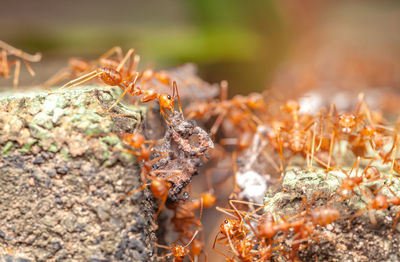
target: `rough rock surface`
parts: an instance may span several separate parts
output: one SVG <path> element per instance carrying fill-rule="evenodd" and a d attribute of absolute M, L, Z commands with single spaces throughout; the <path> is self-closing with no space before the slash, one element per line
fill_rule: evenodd
<path fill-rule="evenodd" d="M 318 241 L 313 241 L 303 250 L 299 252 L 299 258 L 303 261 L 400 261 L 400 240 L 399 225 L 392 231 L 394 217 L 400 211 L 399 207 L 393 206 L 385 210 L 371 210 L 369 213 L 366 209 L 361 215 L 349 218 L 359 210 L 362 210 L 373 196 L 372 192 L 380 188 L 386 180 L 378 180 L 374 182 L 364 183 L 359 187 L 364 191 L 363 195 L 357 187 L 350 199 L 344 200 L 336 193 L 341 184 L 342 179 L 347 177 L 342 172 L 332 171 L 327 174 L 322 170 L 314 172 L 303 171 L 294 169 L 286 173 L 283 179 L 281 189 L 273 194 L 269 192 L 265 199 L 266 209 L 277 216 L 284 217 L 299 214 L 304 208 L 303 199 L 307 199 L 307 204 L 310 209 L 320 206 L 327 206 L 338 209 L 340 213 L 339 219 L 326 227 L 318 227 Z M 395 178 L 391 187 L 395 193 L 400 195 L 400 182 Z M 393 194 L 384 187 L 380 193 L 393 198 Z M 376 218 L 376 224 L 371 223 L 371 217 Z"/>
<path fill-rule="evenodd" d="M 118 95 L 117 89 L 100 89 L 93 87 L 85 87 L 50 95 L 46 92 L 37 92 L 0 97 L 0 198 L 0 261 L 151 261 L 154 257 L 155 226 L 151 223 L 156 209 L 151 193 L 145 190 L 126 199 L 119 204 L 115 204 L 116 200 L 131 190 L 141 185 L 139 173 L 140 169 L 134 157 L 121 152 L 122 145 L 119 138 L 109 134 L 115 132 L 132 132 L 141 122 L 143 109 L 116 106 L 111 115 L 103 112 L 111 105 Z"/>

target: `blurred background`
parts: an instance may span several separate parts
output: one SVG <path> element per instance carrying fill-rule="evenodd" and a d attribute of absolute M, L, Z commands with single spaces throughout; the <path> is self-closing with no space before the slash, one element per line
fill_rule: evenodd
<path fill-rule="evenodd" d="M 29 53 L 42 52 L 43 58 L 41 63 L 32 65 L 38 77 L 32 79 L 22 65 L 21 84 L 37 84 L 47 79 L 60 69 L 67 66 L 67 57 L 78 57 L 95 59 L 112 47 L 118 45 L 125 51 L 133 46 L 142 59 L 141 66 L 157 69 L 169 68 L 187 62 L 195 62 L 198 66 L 200 75 L 209 82 L 218 82 L 223 79 L 230 80 L 230 94 L 261 91 L 275 81 L 277 73 L 285 70 L 286 64 L 303 63 L 311 56 L 314 61 L 323 47 L 326 56 L 339 47 L 349 52 L 378 49 L 382 56 L 399 58 L 398 53 L 400 45 L 400 2 L 395 0 L 369 1 L 343 1 L 287 0 L 280 1 L 256 0 L 249 2 L 237 0 L 202 1 L 188 0 L 154 0 L 144 1 L 134 0 L 102 1 L 3 0 L 0 10 L 0 39 Z M 10 86 L 13 80 L 5 81 L 1 80 L 1 86 Z"/>
<path fill-rule="evenodd" d="M 255 0 L 251 1 L 235 0 L 147 0 L 94 1 L 14 0 L 2 0 L 0 11 L 0 39 L 29 53 L 41 52 L 44 56 L 41 63 L 31 63 L 38 76 L 32 79 L 22 64 L 21 86 L 41 84 L 61 69 L 68 66 L 67 61 L 68 57 L 80 57 L 93 60 L 114 46 L 121 46 L 125 51 L 132 46 L 141 57 L 140 68 L 168 69 L 190 61 L 197 64 L 200 77 L 209 82 L 218 82 L 226 78 L 230 84 L 230 95 L 266 91 L 266 98 L 271 93 L 279 99 L 298 98 L 307 93 L 311 100 L 307 100 L 309 105 L 326 100 L 325 105 L 333 100 L 341 110 L 353 102 L 349 94 L 343 95 L 343 91 L 355 93 L 360 91 L 373 90 L 365 99 L 377 100 L 377 94 L 390 94 L 380 100 L 381 106 L 398 113 L 400 78 L 400 0 L 329 1 L 307 0 Z M 207 229 L 207 252 L 216 255 L 210 249 L 222 218 L 218 212 L 207 210 L 203 219 Z M 231 190 L 228 179 L 221 191 L 219 206 L 223 205 Z M 12 79 L 0 79 L 0 88 L 12 88 Z M 194 186 L 194 193 L 205 191 L 208 187 Z M 319 93 L 318 97 L 312 96 L 313 89 Z"/>

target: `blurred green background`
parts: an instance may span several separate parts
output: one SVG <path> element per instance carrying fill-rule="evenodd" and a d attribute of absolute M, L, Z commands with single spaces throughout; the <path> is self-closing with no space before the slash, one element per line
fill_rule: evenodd
<path fill-rule="evenodd" d="M 61 68 L 67 66 L 67 58 L 72 56 L 94 59 L 116 44 L 125 50 L 133 46 L 141 57 L 141 66 L 161 69 L 176 66 L 186 62 L 193 62 L 198 64 L 200 75 L 209 82 L 218 82 L 224 78 L 230 81 L 230 93 L 248 93 L 254 91 L 261 91 L 267 87 L 278 68 L 282 66 L 303 37 L 315 31 L 341 32 L 355 24 L 355 31 L 366 31 L 366 37 L 370 36 L 369 30 L 382 31 L 365 26 L 365 21 L 375 20 L 372 25 L 379 24 L 388 17 L 391 26 L 384 25 L 384 35 L 395 39 L 394 43 L 399 44 L 400 21 L 399 1 L 345 1 L 285 0 L 280 1 L 264 0 L 241 1 L 237 0 L 198 0 L 151 0 L 147 1 L 131 0 L 110 1 L 100 0 L 95 1 L 13 0 L 2 0 L 0 11 L 0 39 L 26 51 L 32 53 L 39 51 L 43 53 L 42 67 L 33 63 L 33 68 L 39 72 L 36 80 L 29 80 L 35 83 L 45 80 Z M 26 71 L 23 67 L 22 83 L 24 83 Z M 337 38 L 346 38 L 354 33 L 348 33 Z"/>

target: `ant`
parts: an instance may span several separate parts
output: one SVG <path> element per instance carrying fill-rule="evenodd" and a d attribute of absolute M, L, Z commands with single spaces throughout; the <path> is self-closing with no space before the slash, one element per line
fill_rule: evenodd
<path fill-rule="evenodd" d="M 15 65 L 14 72 L 14 76 L 13 83 L 14 89 L 17 87 L 19 82 L 20 66 L 21 63 L 19 59 L 21 59 L 25 63 L 26 67 L 31 75 L 31 76 L 35 76 L 35 73 L 28 62 L 39 62 L 42 56 L 39 52 L 33 55 L 26 53 L 19 49 L 15 48 L 8 44 L 0 40 L 0 76 L 4 76 L 6 78 L 10 78 L 10 70 L 13 65 Z M 12 55 L 18 57 L 9 61 L 7 57 L 8 55 Z"/>
<path fill-rule="evenodd" d="M 156 198 L 162 201 L 156 214 L 153 221 L 155 221 L 162 209 L 168 197 L 169 191 L 172 185 L 167 180 L 182 173 L 182 170 L 152 170 L 152 164 L 153 164 L 166 157 L 167 153 L 152 150 L 156 142 L 149 140 L 145 140 L 144 136 L 138 133 L 129 134 L 130 133 L 118 134 L 121 137 L 123 141 L 127 142 L 132 148 L 123 150 L 128 153 L 132 154 L 138 157 L 140 162 L 143 162 L 143 165 L 141 174 L 142 180 L 144 184 L 139 188 L 133 191 L 129 192 L 117 200 L 118 203 L 128 196 L 134 194 L 143 190 L 148 186 L 150 186 L 150 190 L 154 196 Z M 158 174 L 174 174 L 167 177 L 162 178 L 154 175 Z M 151 153 L 162 154 L 158 157 L 150 160 Z M 147 179 L 152 181 L 149 183 L 145 183 Z"/>
<path fill-rule="evenodd" d="M 156 74 L 153 70 L 149 69 L 146 69 L 143 73 L 142 81 L 145 82 L 146 82 L 152 79 L 156 79 L 161 83 L 166 85 L 170 85 L 171 84 L 171 80 L 169 76 L 169 73 L 165 71 L 156 72 Z"/>
<path fill-rule="evenodd" d="M 293 100 L 288 100 L 282 108 L 281 106 L 281 111 L 285 111 L 290 114 L 291 119 L 290 122 L 291 125 L 290 128 L 285 127 L 285 122 L 274 121 L 273 124 L 274 126 L 273 131 L 276 133 L 268 137 L 271 138 L 276 139 L 276 144 L 279 154 L 281 162 L 281 171 L 283 171 L 283 160 L 284 162 L 283 148 L 286 147 L 285 142 L 286 140 L 288 147 L 292 153 L 291 159 L 296 154 L 301 152 L 305 152 L 307 156 L 307 168 L 311 169 L 312 162 L 314 158 L 315 138 L 316 130 L 316 122 L 312 120 L 305 126 L 301 128 L 300 113 L 299 115 L 300 107 L 297 101 Z M 309 154 L 307 152 L 306 148 L 310 147 L 308 141 L 309 141 L 307 132 L 313 125 L 314 127 L 313 136 L 311 148 L 311 162 L 308 161 Z"/>
<path fill-rule="evenodd" d="M 225 256 L 225 255 L 215 249 L 216 243 L 226 239 L 231 249 L 235 256 L 241 257 L 241 252 L 248 253 L 245 251 L 249 248 L 248 244 L 254 246 L 248 241 L 246 237 L 249 230 L 245 225 L 245 222 L 254 230 L 248 220 L 252 215 L 265 206 L 265 205 L 238 200 L 229 200 L 229 204 L 232 209 L 226 209 L 218 207 L 217 206 L 217 210 L 224 213 L 229 215 L 235 217 L 235 219 L 226 218 L 220 226 L 220 230 L 216 236 L 213 245 L 213 249 Z M 234 203 L 238 203 L 250 205 L 260 205 L 261 207 L 250 213 L 241 211 L 238 210 Z M 242 213 L 247 213 L 243 218 Z M 218 239 L 219 234 L 223 235 Z M 232 213 L 233 211 L 234 215 Z"/>
<path fill-rule="evenodd" d="M 369 217 L 372 224 L 376 225 L 377 223 L 375 217 L 371 211 L 372 209 L 377 210 L 383 210 L 388 209 L 390 205 L 399 206 L 400 204 L 400 199 L 390 187 L 386 185 L 383 185 L 382 187 L 375 191 L 375 192 L 379 192 L 383 187 L 386 187 L 391 193 L 394 197 L 389 198 L 389 197 L 383 194 L 379 194 L 379 193 L 374 196 L 374 198 L 370 198 L 365 192 L 361 190 L 361 192 L 368 200 L 366 207 L 362 209 L 357 212 L 352 216 L 353 218 L 358 216 L 362 214 L 365 210 L 366 208 L 369 212 Z M 400 211 L 396 214 L 392 227 L 392 231 L 393 231 L 400 217 Z"/>
<path fill-rule="evenodd" d="M 68 78 L 73 78 L 81 76 L 81 75 L 94 69 L 99 63 L 101 67 L 106 67 L 115 69 L 117 71 L 121 71 L 127 76 L 132 74 L 136 69 L 139 57 L 134 54 L 134 48 L 129 49 L 125 56 L 123 57 L 122 49 L 117 45 L 106 52 L 96 60 L 91 62 L 85 59 L 79 58 L 71 58 L 68 60 L 69 68 L 63 69 L 57 73 L 43 84 L 40 86 L 46 88 L 52 86 L 62 80 Z M 130 63 L 127 69 L 124 69 L 123 66 L 125 62 L 130 56 Z M 117 59 L 109 58 L 116 53 Z"/>
<path fill-rule="evenodd" d="M 188 248 L 188 247 L 192 242 L 195 238 L 198 233 L 198 231 L 196 231 L 192 238 L 185 246 L 181 245 L 178 245 L 174 243 L 172 243 L 172 247 L 167 246 L 158 244 L 155 244 L 159 247 L 171 250 L 171 252 L 163 256 L 163 258 L 166 258 L 172 255 L 174 258 L 173 262 L 183 262 L 186 256 L 188 256 L 191 261 L 193 261 L 192 257 L 190 256 L 190 252 Z"/>
<path fill-rule="evenodd" d="M 202 194 L 201 193 L 201 197 L 185 203 L 176 205 L 171 208 L 174 210 L 174 215 L 171 221 L 174 224 L 175 232 L 181 232 L 183 236 L 184 234 L 190 231 L 191 226 L 201 227 L 201 220 L 203 208 L 208 208 L 213 206 L 217 202 L 216 197 L 212 189 Z M 200 216 L 198 220 L 194 212 L 200 208 Z M 209 175 L 207 172 L 207 181 L 210 183 L 208 176 Z"/>
<path fill-rule="evenodd" d="M 251 96 L 246 97 L 237 95 L 230 100 L 227 99 L 228 95 L 228 82 L 224 80 L 220 84 L 220 88 L 221 88 L 219 101 L 202 102 L 198 102 L 189 106 L 187 113 L 189 119 L 196 117 L 196 118 L 212 116 L 216 116 L 216 120 L 209 131 L 214 138 L 219 128 L 224 122 L 225 119 L 229 120 L 232 124 L 240 129 L 246 130 L 250 128 L 255 131 L 257 125 L 262 123 L 253 113 L 249 108 L 260 109 L 263 105 L 263 101 L 261 97 L 253 93 Z"/>
<path fill-rule="evenodd" d="M 176 82 L 174 81 L 172 86 L 173 90 L 173 95 L 165 94 L 158 94 L 155 90 L 151 89 L 142 90 L 135 86 L 137 82 L 143 75 L 142 73 L 138 72 L 127 76 L 125 79 L 119 71 L 124 60 L 120 64 L 117 69 L 115 69 L 108 67 L 104 67 L 100 68 L 67 83 L 59 89 L 77 86 L 94 78 L 98 77 L 106 84 L 112 86 L 118 86 L 124 91 L 122 94 L 110 108 L 105 111 L 108 112 L 124 97 L 126 93 L 136 96 L 143 95 L 141 99 L 143 103 L 155 100 L 158 100 L 160 107 L 160 113 L 166 121 L 168 125 L 172 125 L 170 117 L 167 113 L 167 111 L 174 113 L 174 100 L 177 96 L 179 106 L 179 110 L 182 116 L 183 115 L 182 110 L 178 89 Z"/>

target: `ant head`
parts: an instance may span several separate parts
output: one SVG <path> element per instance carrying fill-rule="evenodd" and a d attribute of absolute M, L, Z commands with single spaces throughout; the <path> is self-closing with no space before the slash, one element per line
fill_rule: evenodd
<path fill-rule="evenodd" d="M 262 109 L 264 106 L 265 108 L 264 100 L 262 95 L 258 93 L 250 93 L 248 96 L 247 104 L 249 108 L 257 110 Z"/>
<path fill-rule="evenodd" d="M 172 112 L 174 111 L 174 97 L 168 94 L 161 94 L 159 97 L 159 103 L 161 108 L 166 109 Z"/>
<path fill-rule="evenodd" d="M 180 259 L 177 261 L 183 261 L 183 259 L 184 259 L 186 255 L 186 251 L 185 247 L 184 247 L 180 245 L 174 245 L 172 248 L 172 250 L 173 254 L 176 259 Z"/>
<path fill-rule="evenodd" d="M 289 113 L 293 113 L 291 112 L 297 111 L 301 108 L 300 107 L 297 101 L 293 100 L 288 100 L 285 105 L 285 110 Z"/>
<path fill-rule="evenodd" d="M 221 225 L 220 226 L 220 232 L 225 235 L 230 235 L 233 231 L 234 226 L 235 224 L 233 220 L 229 219 L 225 219 Z"/>
<path fill-rule="evenodd" d="M 354 114 L 348 113 L 343 113 L 338 116 L 338 123 L 340 128 L 343 133 L 350 133 L 352 129 L 356 126 L 357 120 L 356 122 L 357 118 Z"/>

